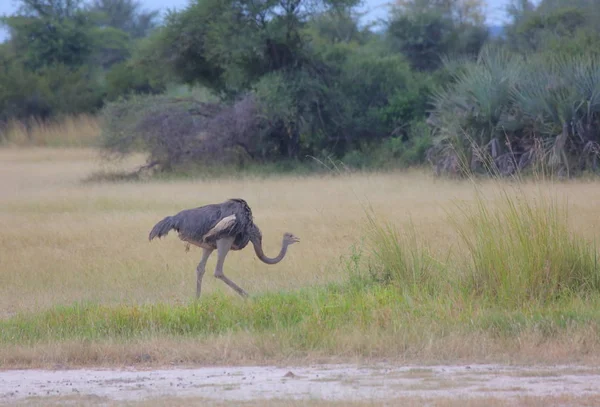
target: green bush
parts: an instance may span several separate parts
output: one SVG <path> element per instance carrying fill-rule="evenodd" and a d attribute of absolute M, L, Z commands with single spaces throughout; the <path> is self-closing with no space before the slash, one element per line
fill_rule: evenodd
<path fill-rule="evenodd" d="M 42 68 L 36 72 L 27 71 L 22 64 L 14 61 L 1 63 L 5 71 L 0 76 L 0 121 L 11 119 L 26 119 L 31 117 L 42 118 L 64 115 L 93 112 L 101 107 L 103 95 L 101 87 L 94 73 L 85 67 L 76 69 L 61 65 L 53 65 Z"/>
<path fill-rule="evenodd" d="M 112 99 L 133 92 L 156 92 L 164 89 L 164 82 L 156 81 L 157 73 L 163 70 L 164 61 L 155 58 L 151 61 L 148 55 L 156 56 L 144 47 L 146 43 L 136 44 L 133 39 L 148 33 L 155 24 L 156 12 L 143 12 L 139 10 L 139 5 L 131 1 L 98 0 L 91 4 L 84 4 L 80 1 L 18 0 L 20 6 L 12 16 L 0 17 L 0 21 L 10 29 L 10 39 L 0 46 L 0 120 L 29 118 L 33 116 L 37 119 L 55 118 L 65 114 L 94 113 L 102 106 L 107 96 Z M 131 60 L 132 52 L 143 55 L 134 61 L 141 64 L 128 64 L 126 69 L 121 65 Z M 109 81 L 105 81 L 107 71 L 116 65 L 115 69 L 107 74 Z M 145 49 L 147 53 L 140 52 L 140 48 Z"/>
<path fill-rule="evenodd" d="M 111 101 L 115 100 L 122 96 L 126 96 L 132 94 L 159 94 L 166 90 L 166 83 L 153 84 L 150 79 L 142 73 L 136 71 L 129 61 L 114 65 L 107 73 L 106 78 L 106 83 L 107 99 Z"/>
<path fill-rule="evenodd" d="M 404 58 L 399 55 L 386 55 L 372 51 L 365 47 L 352 53 L 341 66 L 341 72 L 339 80 L 340 87 L 336 96 L 340 98 L 340 102 L 345 108 L 345 115 L 342 119 L 341 126 L 347 140 L 351 141 L 355 140 L 359 142 L 380 140 L 394 135 L 401 136 L 410 121 L 425 117 L 428 94 L 428 89 L 420 77 L 410 71 L 410 67 Z"/>
<path fill-rule="evenodd" d="M 355 169 L 378 169 L 403 168 L 421 165 L 426 159 L 427 153 L 432 145 L 431 131 L 424 121 L 417 121 L 409 124 L 405 132 L 405 136 L 397 136 L 386 138 L 380 141 L 371 142 L 370 144 L 364 143 L 358 149 L 347 152 L 341 159 L 342 164 L 347 167 Z"/>

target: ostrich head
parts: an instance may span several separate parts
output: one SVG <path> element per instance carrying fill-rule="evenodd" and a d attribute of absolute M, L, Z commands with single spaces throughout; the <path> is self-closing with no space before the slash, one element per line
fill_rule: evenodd
<path fill-rule="evenodd" d="M 300 241 L 300 239 L 291 233 L 284 233 L 283 241 L 285 245 L 290 245 L 292 244 Z"/>

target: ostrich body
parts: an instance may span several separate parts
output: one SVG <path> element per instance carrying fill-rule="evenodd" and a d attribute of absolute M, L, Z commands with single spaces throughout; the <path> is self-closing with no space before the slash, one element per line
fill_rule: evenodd
<path fill-rule="evenodd" d="M 242 296 L 247 297 L 248 293 L 223 274 L 223 266 L 226 255 L 231 250 L 243 250 L 251 241 L 257 257 L 266 264 L 275 264 L 281 261 L 285 256 L 289 245 L 300 240 L 291 233 L 284 234 L 280 253 L 274 258 L 270 258 L 265 255 L 262 248 L 262 235 L 260 230 L 254 223 L 251 209 L 243 199 L 230 199 L 222 203 L 205 205 L 197 208 L 184 210 L 172 216 L 168 216 L 154 226 L 149 235 L 149 240 L 166 236 L 172 228 L 179 233 L 179 238 L 188 244 L 192 244 L 203 249 L 203 256 L 197 267 L 196 297 L 200 297 L 202 281 L 208 259 L 213 251 L 217 250 L 218 258 L 214 276 L 224 282 Z"/>

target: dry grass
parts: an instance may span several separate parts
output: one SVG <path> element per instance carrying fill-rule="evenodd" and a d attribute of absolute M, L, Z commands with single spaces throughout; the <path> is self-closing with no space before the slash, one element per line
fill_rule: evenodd
<path fill-rule="evenodd" d="M 431 334 L 422 338 L 390 332 L 371 335 L 348 328 L 331 332 L 338 341 L 322 349 L 298 349 L 292 339 L 283 334 L 238 332 L 190 339 L 161 338 L 123 342 L 74 340 L 28 345 L 3 345 L 0 349 L 0 365 L 4 368 L 59 368 L 133 366 L 148 368 L 158 368 L 166 366 L 196 366 L 266 364 L 277 365 L 302 365 L 320 363 L 370 363 L 380 361 L 402 364 L 475 363 L 528 364 L 576 364 L 582 366 L 597 366 L 600 361 L 597 333 L 583 329 L 558 334 L 555 338 L 549 339 L 540 334 L 524 333 L 511 338 L 499 338 L 489 334 L 460 332 L 445 336 Z"/>
<path fill-rule="evenodd" d="M 81 300 L 117 303 L 165 301 L 170 302 L 188 301 L 194 294 L 194 271 L 200 256 L 199 250 L 184 251 L 184 246 L 173 233 L 161 241 L 147 242 L 148 232 L 157 221 L 182 209 L 225 200 L 230 197 L 244 197 L 252 206 L 256 221 L 263 231 L 267 254 L 278 252 L 282 233 L 290 231 L 301 237 L 302 243 L 292 246 L 288 258 L 278 265 L 267 266 L 257 261 L 251 249 L 231 254 L 226 261 L 226 271 L 232 279 L 253 293 L 318 284 L 341 278 L 340 257 L 363 236 L 364 212 L 361 204 L 368 199 L 374 208 L 394 222 L 404 222 L 411 216 L 423 220 L 433 239 L 444 245 L 448 240 L 440 226 L 445 218 L 444 209 L 454 197 L 470 195 L 471 186 L 446 183 L 434 184 L 426 175 L 358 175 L 334 180 L 330 177 L 257 179 L 106 184 L 82 184 L 79 180 L 98 168 L 99 162 L 90 150 L 0 150 L 0 239 L 1 257 L 0 312 L 5 315 L 24 310 L 34 310 Z M 206 293 L 216 290 L 230 291 L 227 286 L 206 276 Z M 208 267 L 214 267 L 214 257 Z"/>
<path fill-rule="evenodd" d="M 99 120 L 94 116 L 82 114 L 77 116 L 69 116 L 56 120 L 44 121 L 33 118 L 26 121 L 13 120 L 9 121 L 6 127 L 0 133 L 0 144 L 4 144 L 12 146 L 50 146 L 54 147 L 59 146 L 69 146 L 74 147 L 91 146 L 96 142 L 100 134 L 100 127 Z"/>
<path fill-rule="evenodd" d="M 0 149 L 0 316 L 5 318 L 19 312 L 32 312 L 80 301 L 112 305 L 150 303 L 183 304 L 194 298 L 195 270 L 201 252 L 193 248 L 188 254 L 174 232 L 162 241 L 147 242 L 148 232 L 157 221 L 182 209 L 241 196 L 252 205 L 256 221 L 263 231 L 267 254 L 277 253 L 282 233 L 291 231 L 303 240 L 291 248 L 288 257 L 278 265 L 268 266 L 258 262 L 251 249 L 232 253 L 225 263 L 225 273 L 252 294 L 319 285 L 345 279 L 344 259 L 365 234 L 365 205 L 371 205 L 374 213 L 399 226 L 412 220 L 422 236 L 442 253 L 457 244 L 457 234 L 448 221 L 448 212 L 458 202 L 468 203 L 475 199 L 474 187 L 466 182 L 440 181 L 422 173 L 357 174 L 339 177 L 282 177 L 121 183 L 81 183 L 82 179 L 101 168 L 112 169 L 99 161 L 94 151 L 82 149 Z M 5 366 L 28 365 L 32 366 L 66 362 L 73 365 L 134 363 L 148 360 L 154 363 L 210 361 L 214 362 L 263 361 L 288 356 L 293 359 L 329 357 L 327 350 L 344 357 L 383 357 L 395 354 L 417 359 L 491 359 L 499 361 L 530 356 L 536 360 L 560 360 L 582 358 L 597 351 L 597 330 L 574 330 L 549 340 L 525 332 L 508 340 L 474 334 L 434 337 L 414 348 L 426 337 L 391 330 L 378 337 L 349 329 L 330 334 L 337 339 L 318 351 L 297 353 L 284 337 L 273 340 L 268 334 L 232 333 L 227 341 L 192 340 L 196 345 L 174 346 L 177 340 L 161 338 L 133 343 L 44 343 L 33 346 L 4 346 L 0 356 Z M 586 238 L 593 238 L 600 222 L 600 189 L 590 181 L 577 181 L 541 186 L 569 199 L 570 225 Z M 206 296 L 219 290 L 238 302 L 237 294 L 207 273 L 203 289 Z M 491 197 L 498 184 L 484 181 L 481 189 Z M 378 317 L 385 326 L 390 316 L 384 307 Z M 144 157 L 135 157 L 120 166 L 131 167 Z M 534 193 L 536 186 L 526 184 L 522 187 Z M 208 269 L 214 268 L 214 258 L 210 259 Z"/>
<path fill-rule="evenodd" d="M 277 252 L 282 234 L 288 230 L 301 237 L 302 242 L 291 247 L 289 255 L 280 265 L 268 266 L 258 262 L 251 248 L 230 254 L 226 262 L 226 274 L 252 293 L 294 288 L 339 280 L 345 273 L 340 266 L 340 256 L 348 255 L 350 246 L 364 237 L 365 215 L 363 205 L 368 202 L 376 213 L 399 226 L 412 219 L 418 226 L 420 235 L 443 251 L 455 243 L 456 232 L 447 224 L 447 213 L 457 201 L 468 201 L 474 198 L 473 188 L 469 183 L 439 182 L 422 173 L 358 175 L 333 179 L 329 177 L 246 179 L 223 179 L 212 181 L 180 181 L 112 184 L 82 184 L 81 179 L 99 168 L 101 162 L 93 151 L 69 149 L 52 150 L 40 149 L 16 150 L 0 150 L 0 315 L 6 316 L 18 311 L 32 311 L 83 300 L 112 304 L 162 301 L 176 303 L 190 300 L 194 292 L 195 269 L 201 253 L 197 248 L 187 253 L 174 232 L 162 241 L 147 242 L 148 232 L 157 221 L 180 210 L 234 197 L 244 197 L 253 208 L 256 222 L 262 228 L 268 255 Z M 581 234 L 592 239 L 600 221 L 600 189 L 587 182 L 573 182 L 554 186 L 558 193 L 569 196 L 572 224 Z M 230 293 L 230 289 L 207 274 L 205 288 L 207 293 L 218 290 Z M 495 186 L 491 183 L 483 188 L 492 191 Z M 208 268 L 213 269 L 215 259 L 211 258 Z"/>

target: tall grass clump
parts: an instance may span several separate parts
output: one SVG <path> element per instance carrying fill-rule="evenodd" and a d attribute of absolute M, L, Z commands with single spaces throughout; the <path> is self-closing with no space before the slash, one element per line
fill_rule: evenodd
<path fill-rule="evenodd" d="M 569 228 L 567 206 L 557 198 L 540 193 L 532 197 L 517 189 L 513 191 L 502 185 L 498 199 L 490 200 L 480 190 L 476 190 L 475 202 L 458 206 L 449 215 L 449 223 L 457 237 L 457 244 L 446 253 L 442 253 L 429 242 L 420 237 L 417 225 L 409 224 L 400 231 L 395 227 L 384 223 L 369 214 L 371 260 L 369 266 L 371 280 L 377 283 L 388 284 L 398 287 L 398 295 L 431 299 L 436 301 L 443 297 L 450 300 L 479 301 L 490 305 L 514 308 L 533 303 L 543 305 L 570 295 L 583 296 L 600 292 L 600 269 L 596 244 L 579 236 Z"/>
<path fill-rule="evenodd" d="M 546 303 L 568 294 L 584 295 L 600 289 L 600 270 L 597 259 L 598 253 L 594 244 L 572 232 L 569 227 L 567 207 L 556 198 L 539 193 L 535 198 L 529 198 L 519 192 L 513 193 L 503 188 L 498 204 L 491 204 L 478 190 L 475 205 L 461 208 L 458 216 L 452 218 L 453 224 L 466 250 L 466 262 L 463 275 L 464 279 L 462 288 L 465 292 L 479 295 L 501 305 L 518 306 L 528 302 Z"/>
<path fill-rule="evenodd" d="M 91 115 L 81 114 L 82 115 L 66 116 L 59 119 L 44 120 L 37 118 L 32 118 L 25 120 L 10 120 L 4 125 L 0 127 L 0 145 L 59 147 L 84 147 L 93 146 L 99 138 L 100 134 L 100 124 L 96 117 Z"/>
<path fill-rule="evenodd" d="M 435 295 L 444 285 L 443 272 L 441 274 L 440 263 L 433 254 L 432 248 L 420 238 L 414 224 L 411 223 L 401 230 L 390 224 L 380 220 L 371 213 L 367 213 L 367 219 L 369 227 L 369 237 L 371 253 L 374 261 L 369 265 L 369 277 L 376 282 L 384 284 L 391 284 L 397 286 L 401 292 L 412 297 L 423 295 Z"/>

